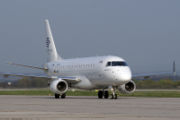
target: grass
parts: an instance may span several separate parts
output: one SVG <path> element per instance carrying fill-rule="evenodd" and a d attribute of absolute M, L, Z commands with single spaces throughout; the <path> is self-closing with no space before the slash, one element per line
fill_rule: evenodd
<path fill-rule="evenodd" d="M 163 90 L 164 91 L 157 90 L 159 91 L 137 91 L 131 94 L 119 94 L 118 92 L 119 96 L 137 97 L 176 97 L 180 98 L 180 91 L 175 91 L 177 90 L 172 91 L 168 91 L 167 89 L 167 91 Z M 21 89 L 23 90 L 0 90 L 0 95 L 44 95 L 42 96 L 51 95 L 51 96 L 54 94 L 47 89 L 25 89 L 27 90 Z M 74 92 L 72 91 L 68 91 L 67 94 L 69 96 L 97 96 L 97 92 L 93 91 L 80 91 L 78 90 Z"/>

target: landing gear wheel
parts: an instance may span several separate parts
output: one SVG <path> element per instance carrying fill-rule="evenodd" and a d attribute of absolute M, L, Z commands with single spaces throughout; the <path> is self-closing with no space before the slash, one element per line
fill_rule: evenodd
<path fill-rule="evenodd" d="M 61 97 L 62 99 L 66 98 L 66 93 L 65 93 L 61 95 Z"/>
<path fill-rule="evenodd" d="M 101 99 L 103 98 L 103 91 L 98 91 L 98 98 Z"/>
<path fill-rule="evenodd" d="M 61 94 L 56 94 L 55 92 L 55 99 L 58 99 L 60 95 Z"/>
<path fill-rule="evenodd" d="M 109 93 L 110 92 L 106 91 L 104 93 L 104 98 L 107 99 L 109 98 Z"/>

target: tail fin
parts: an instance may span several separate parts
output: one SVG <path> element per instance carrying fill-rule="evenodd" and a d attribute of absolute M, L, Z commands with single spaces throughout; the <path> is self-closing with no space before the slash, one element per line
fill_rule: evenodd
<path fill-rule="evenodd" d="M 45 21 L 46 27 L 47 36 L 46 41 L 46 46 L 48 50 L 48 62 L 52 61 L 56 61 L 62 58 L 58 55 L 56 48 L 53 38 L 51 30 L 49 23 L 50 22 L 46 19 Z"/>

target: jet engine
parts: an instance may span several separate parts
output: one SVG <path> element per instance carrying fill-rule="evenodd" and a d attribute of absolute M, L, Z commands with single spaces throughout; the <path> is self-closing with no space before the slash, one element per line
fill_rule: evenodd
<path fill-rule="evenodd" d="M 136 88 L 136 83 L 135 85 L 134 81 L 131 80 L 131 81 L 127 83 L 120 86 L 118 87 L 120 88 L 118 88 L 121 93 L 125 94 L 129 94 L 134 92 Z"/>
<path fill-rule="evenodd" d="M 55 93 L 57 94 L 61 94 L 65 93 L 68 89 L 68 83 L 65 81 L 61 79 L 56 79 L 58 80 L 53 80 L 50 84 L 50 90 Z"/>

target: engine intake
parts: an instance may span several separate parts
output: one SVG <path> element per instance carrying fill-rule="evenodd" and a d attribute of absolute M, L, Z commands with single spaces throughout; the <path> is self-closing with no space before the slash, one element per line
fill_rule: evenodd
<path fill-rule="evenodd" d="M 61 94 L 65 93 L 68 89 L 68 83 L 65 81 L 61 79 L 56 79 L 58 80 L 53 80 L 50 84 L 50 90 L 55 93 L 60 94 Z"/>
<path fill-rule="evenodd" d="M 120 86 L 119 87 L 119 91 L 124 94 L 129 94 L 134 92 L 136 88 L 136 83 L 135 85 L 134 81 L 131 80 L 131 81 L 127 83 Z"/>

